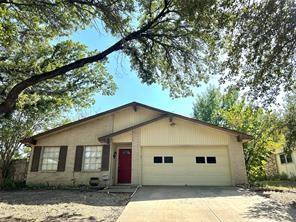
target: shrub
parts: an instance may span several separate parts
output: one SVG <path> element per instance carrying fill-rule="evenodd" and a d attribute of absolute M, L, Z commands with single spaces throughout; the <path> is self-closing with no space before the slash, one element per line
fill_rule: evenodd
<path fill-rule="evenodd" d="M 277 181 L 281 180 L 282 181 L 291 180 L 291 178 L 289 178 L 289 177 L 286 173 L 282 173 L 280 174 L 276 174 L 272 176 L 267 178 L 268 180 L 273 181 Z"/>
<path fill-rule="evenodd" d="M 0 189 L 5 190 L 14 190 L 23 188 L 27 185 L 25 185 L 25 181 L 14 181 L 11 179 L 7 178 L 3 180 L 0 184 Z"/>

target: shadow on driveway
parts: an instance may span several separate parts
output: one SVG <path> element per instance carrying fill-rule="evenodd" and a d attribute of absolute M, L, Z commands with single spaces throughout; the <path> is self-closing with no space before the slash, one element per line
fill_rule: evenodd
<path fill-rule="evenodd" d="M 220 221 L 226 222 L 243 221 L 256 221 L 260 222 L 283 221 L 296 221 L 296 210 L 288 205 L 284 205 L 245 189 L 233 187 L 191 187 L 147 186 L 139 189 L 139 190 L 126 207 L 121 216 L 119 217 L 118 222 L 142 221 L 149 222 L 168 222 L 179 221 L 194 222 L 201 221 L 205 222 Z"/>

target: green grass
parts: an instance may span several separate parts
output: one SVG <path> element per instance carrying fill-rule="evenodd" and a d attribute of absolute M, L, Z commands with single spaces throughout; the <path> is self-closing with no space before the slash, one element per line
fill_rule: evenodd
<path fill-rule="evenodd" d="M 256 186 L 263 188 L 274 190 L 284 190 L 282 191 L 291 190 L 296 191 L 296 181 L 292 181 L 286 180 L 288 181 L 280 180 L 272 180 L 268 181 L 259 181 L 255 183 L 255 187 Z"/>

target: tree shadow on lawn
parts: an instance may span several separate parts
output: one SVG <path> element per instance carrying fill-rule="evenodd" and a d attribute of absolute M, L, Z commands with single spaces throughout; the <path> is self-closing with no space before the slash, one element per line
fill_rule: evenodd
<path fill-rule="evenodd" d="M 47 217 L 43 220 L 40 222 L 58 222 L 67 221 L 71 221 L 75 222 L 76 221 L 95 222 L 103 222 L 104 220 L 105 219 L 100 220 L 96 220 L 96 218 L 91 216 L 89 217 L 82 217 L 82 215 L 80 214 L 74 214 L 65 213 L 55 216 L 49 216 Z M 0 222 L 32 222 L 37 221 L 34 219 L 28 219 L 18 218 L 11 216 L 8 217 L 0 218 Z"/>
<path fill-rule="evenodd" d="M 284 205 L 273 200 L 267 199 L 267 201 L 261 202 L 256 204 L 248 209 L 248 211 L 244 216 L 245 218 L 252 219 L 257 218 L 259 221 L 261 217 L 262 218 L 266 219 L 267 218 L 273 221 L 284 221 L 288 222 L 289 221 L 293 222 L 296 221 L 296 208 L 294 208 L 291 204 L 285 205 Z M 265 195 L 260 194 L 263 196 L 267 198 L 269 198 Z"/>
<path fill-rule="evenodd" d="M 8 192 L 0 191 L 0 202 L 12 205 L 22 204 L 27 205 L 44 205 L 48 204 L 52 205 L 54 204 L 71 203 L 75 203 L 94 206 L 123 206 L 127 204 L 130 197 L 130 193 L 121 193 L 111 194 L 94 192 L 58 190 L 40 190 L 38 191 L 20 191 Z"/>

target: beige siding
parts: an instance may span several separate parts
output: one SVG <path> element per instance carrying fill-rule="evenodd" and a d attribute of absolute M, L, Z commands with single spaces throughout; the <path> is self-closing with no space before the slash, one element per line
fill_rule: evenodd
<path fill-rule="evenodd" d="M 30 162 L 27 178 L 27 183 L 44 184 L 48 183 L 53 185 L 60 184 L 72 185 L 73 183 L 78 184 L 88 184 L 90 177 L 100 177 L 111 173 L 107 171 L 103 172 L 98 171 L 94 172 L 73 172 L 74 167 L 75 153 L 77 145 L 101 145 L 98 141 L 98 137 L 111 133 L 156 117 L 160 113 L 142 108 L 138 108 L 136 113 L 131 106 L 127 108 L 86 122 L 73 126 L 70 128 L 41 137 L 37 139 L 37 146 L 60 146 L 64 145 L 68 146 L 68 151 L 67 155 L 65 172 L 30 172 L 31 163 L 31 159 Z M 113 143 L 126 143 L 132 141 L 132 131 L 115 137 L 114 136 Z M 110 156 L 113 154 L 110 151 Z"/>
<path fill-rule="evenodd" d="M 206 147 L 202 146 L 190 147 L 142 147 L 142 179 L 143 185 L 205 185 L 220 186 L 231 185 L 231 176 L 229 167 L 229 163 L 227 147 L 223 146 L 219 147 L 209 146 Z M 197 164 L 195 158 L 197 156 L 216 156 L 216 164 Z M 173 163 L 167 163 L 157 164 L 153 163 L 153 156 L 173 156 Z"/>
<path fill-rule="evenodd" d="M 64 145 L 68 146 L 68 151 L 65 172 L 32 172 L 28 172 L 27 183 L 44 184 L 48 183 L 53 185 L 60 184 L 70 185 L 75 184 L 88 184 L 90 177 L 100 177 L 103 175 L 109 175 L 111 183 L 116 183 L 117 171 L 117 165 L 116 158 L 113 160 L 113 154 L 116 150 L 119 144 L 128 144 L 132 143 L 132 184 L 142 184 L 143 172 L 150 171 L 149 167 L 143 169 L 142 159 L 145 153 L 142 153 L 142 147 L 157 147 L 161 150 L 165 147 L 169 147 L 174 153 L 182 158 L 183 151 L 186 150 L 195 156 L 196 147 L 200 147 L 200 151 L 214 152 L 218 155 L 223 167 L 216 172 L 213 167 L 205 168 L 202 170 L 198 171 L 209 184 L 213 184 L 213 176 L 208 177 L 206 172 L 216 176 L 219 184 L 237 184 L 246 182 L 246 173 L 242 147 L 242 143 L 236 141 L 236 137 L 228 133 L 189 121 L 178 118 L 173 118 L 174 126 L 172 126 L 168 118 L 166 118 L 112 138 L 110 157 L 110 167 L 109 171 L 84 172 L 73 172 L 76 146 L 79 145 L 99 145 L 98 138 L 99 137 L 154 118 L 160 115 L 158 112 L 153 111 L 139 107 L 136 112 L 130 107 L 72 127 L 46 136 L 40 137 L 37 141 L 37 146 L 60 146 Z M 183 181 L 177 180 L 177 184 L 193 184 L 197 182 L 188 178 Z M 153 178 L 156 174 L 152 170 L 149 175 Z M 193 173 L 192 169 L 193 165 L 189 167 L 189 171 Z M 184 170 L 181 164 L 178 170 Z M 29 170 L 30 169 L 32 160 L 30 160 Z M 185 161 L 185 156 L 182 161 Z M 226 166 L 227 162 L 228 168 Z"/>
<path fill-rule="evenodd" d="M 156 117 L 159 116 L 159 113 L 154 111 L 149 110 L 141 107 L 137 107 L 137 111 L 135 113 L 132 107 L 125 109 L 118 112 L 114 115 L 114 129 L 115 133 L 117 131 L 139 123 L 147 121 Z"/>
<path fill-rule="evenodd" d="M 296 176 L 296 151 L 293 151 L 292 154 L 292 160 L 293 162 L 291 163 L 281 164 L 280 160 L 280 156 L 279 154 L 280 152 L 276 154 L 276 157 L 278 169 L 279 173 L 284 173 L 288 175 L 290 177 Z"/>
<path fill-rule="evenodd" d="M 173 147 L 181 147 L 204 146 L 211 147 L 219 146 L 219 147 L 223 146 L 228 148 L 228 163 L 229 161 L 231 184 L 233 185 L 247 183 L 247 177 L 244 159 L 243 148 L 241 142 L 237 142 L 237 138 L 233 135 L 222 131 L 188 121 L 177 118 L 174 118 L 173 121 L 176 125 L 172 126 L 171 125 L 168 118 L 152 123 L 141 128 L 141 147 L 150 146 L 160 147 L 160 146 L 164 147 L 168 146 Z M 140 184 L 140 179 L 144 177 L 142 175 L 139 179 Z M 141 172 L 143 172 L 143 168 Z M 143 159 L 143 153 L 142 156 Z"/>
<path fill-rule="evenodd" d="M 132 131 L 129 132 L 125 133 L 124 133 L 116 136 L 112 138 L 112 142 L 115 143 L 131 143 L 132 141 Z"/>
<path fill-rule="evenodd" d="M 142 127 L 141 140 L 141 146 L 164 146 L 171 145 L 175 146 L 182 145 L 228 145 L 228 134 L 209 127 L 198 124 L 193 123 L 189 121 L 176 118 L 172 119 L 175 125 L 171 126 L 168 118 L 164 119 Z"/>

